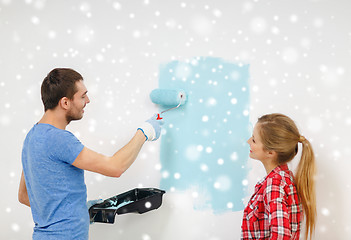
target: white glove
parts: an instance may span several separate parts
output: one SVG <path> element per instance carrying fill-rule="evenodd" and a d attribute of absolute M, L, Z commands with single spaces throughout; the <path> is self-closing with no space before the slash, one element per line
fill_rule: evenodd
<path fill-rule="evenodd" d="M 138 129 L 138 130 L 140 129 L 144 134 L 146 138 L 146 141 L 156 141 L 160 136 L 161 132 L 161 128 L 164 123 L 162 120 L 157 120 L 157 114 L 156 114 L 144 122 Z"/>

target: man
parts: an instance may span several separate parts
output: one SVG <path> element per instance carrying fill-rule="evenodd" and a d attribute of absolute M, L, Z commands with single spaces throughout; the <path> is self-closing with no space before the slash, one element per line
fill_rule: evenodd
<path fill-rule="evenodd" d="M 30 207 L 35 225 L 32 239 L 88 239 L 89 217 L 86 201 L 87 194 L 84 179 L 84 169 L 112 177 L 118 177 L 129 168 L 136 158 L 146 140 L 152 141 L 159 139 L 162 122 L 153 117 L 145 122 L 142 127 L 137 130 L 133 138 L 122 148 L 110 157 L 95 152 L 85 147 L 71 132 L 64 130 L 71 121 L 82 119 L 84 112 L 84 108 L 90 101 L 81 74 L 71 69 L 59 68 L 51 71 L 44 80 L 41 87 L 41 92 L 45 113 L 39 122 L 33 126 L 27 135 L 23 145 L 22 156 L 22 163 L 23 169 L 20 182 L 18 197 L 20 202 Z"/>

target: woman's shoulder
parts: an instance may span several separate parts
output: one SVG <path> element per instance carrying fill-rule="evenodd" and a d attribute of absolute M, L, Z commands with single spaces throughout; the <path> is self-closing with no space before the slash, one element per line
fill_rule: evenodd
<path fill-rule="evenodd" d="M 294 192 L 295 186 L 292 173 L 289 169 L 276 168 L 274 172 L 273 171 L 267 179 L 266 184 L 267 193 L 270 192 L 280 192 L 279 196 L 280 195 L 290 195 L 290 194 L 293 190 Z"/>
<path fill-rule="evenodd" d="M 268 189 L 269 192 L 271 189 L 282 188 L 280 189 L 289 188 L 294 185 L 293 175 L 292 175 L 291 171 L 287 168 L 278 166 L 278 167 L 273 170 L 272 171 L 267 177 L 264 184 L 266 186 L 264 187 Z"/>

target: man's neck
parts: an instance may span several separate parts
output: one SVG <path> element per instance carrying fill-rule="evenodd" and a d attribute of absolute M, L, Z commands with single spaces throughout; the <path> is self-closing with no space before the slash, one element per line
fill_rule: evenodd
<path fill-rule="evenodd" d="M 52 125 L 57 128 L 60 129 L 65 130 L 67 125 L 68 125 L 65 115 L 54 110 L 47 110 L 44 114 L 39 123 L 43 123 Z"/>

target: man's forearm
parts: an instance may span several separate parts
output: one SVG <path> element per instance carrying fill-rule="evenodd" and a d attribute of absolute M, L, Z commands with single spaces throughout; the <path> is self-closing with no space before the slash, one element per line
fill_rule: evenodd
<path fill-rule="evenodd" d="M 28 196 L 27 197 L 19 200 L 20 202 L 21 203 L 29 207 L 30 207 L 30 204 Z"/>
<path fill-rule="evenodd" d="M 27 190 L 25 181 L 23 171 L 21 176 L 19 188 L 18 197 L 19 202 L 29 207 L 30 207 L 30 203 Z"/>
<path fill-rule="evenodd" d="M 111 161 L 115 162 L 119 167 L 121 171 L 121 174 L 125 171 L 130 167 L 137 157 L 146 139 L 144 133 L 143 135 L 142 131 L 138 130 L 132 139 L 122 148 L 118 151 L 111 157 Z"/>

